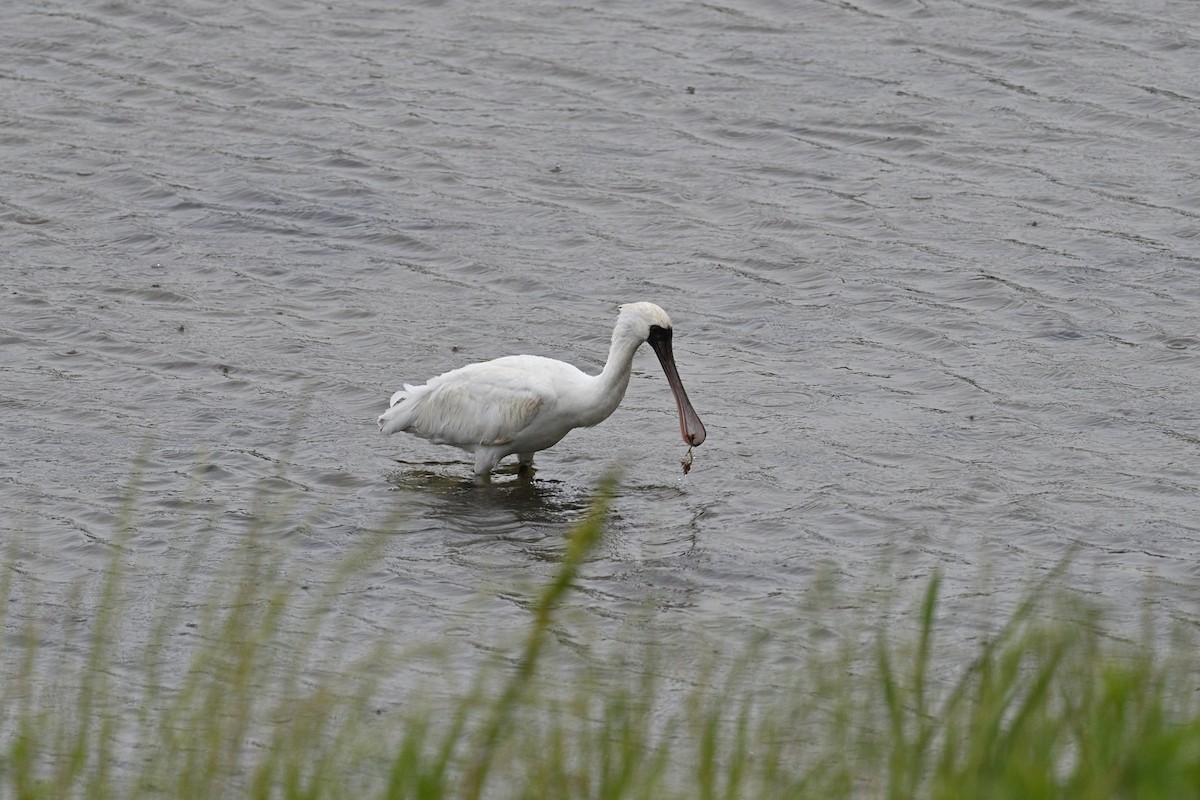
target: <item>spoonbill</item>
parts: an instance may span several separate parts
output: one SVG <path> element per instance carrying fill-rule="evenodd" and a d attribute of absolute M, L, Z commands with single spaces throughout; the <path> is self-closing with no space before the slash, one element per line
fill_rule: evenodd
<path fill-rule="evenodd" d="M 592 376 L 563 361 L 532 355 L 507 356 L 458 368 L 433 378 L 423 385 L 406 384 L 391 396 L 389 409 L 377 419 L 382 434 L 404 431 L 439 444 L 453 445 L 473 453 L 475 482 L 488 483 L 491 471 L 508 455 L 518 454 L 520 475 L 529 474 L 535 452 L 552 447 L 574 428 L 594 426 L 610 416 L 624 397 L 629 382 L 634 351 L 648 342 L 658 357 L 676 401 L 682 438 L 690 447 L 702 444 L 706 437 L 705 428 L 686 395 L 672 353 L 672 321 L 661 307 L 647 301 L 622 305 L 612 335 L 607 361 L 601 373 Z"/>

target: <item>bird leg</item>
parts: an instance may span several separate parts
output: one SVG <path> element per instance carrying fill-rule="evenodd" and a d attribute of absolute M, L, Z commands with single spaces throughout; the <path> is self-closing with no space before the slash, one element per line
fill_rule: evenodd
<path fill-rule="evenodd" d="M 531 479 L 534 472 L 533 461 L 534 453 L 521 453 L 518 457 L 518 476 L 527 479 Z"/>

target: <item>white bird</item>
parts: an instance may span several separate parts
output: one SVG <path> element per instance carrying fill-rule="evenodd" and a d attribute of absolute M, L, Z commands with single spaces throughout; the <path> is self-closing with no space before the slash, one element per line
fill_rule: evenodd
<path fill-rule="evenodd" d="M 634 352 L 647 341 L 658 356 L 676 400 L 683 440 L 690 446 L 700 445 L 706 438 L 705 428 L 689 401 L 678 374 L 672 351 L 672 324 L 666 312 L 654 303 L 640 302 L 621 306 L 605 367 L 598 375 L 589 375 L 562 361 L 531 355 L 508 356 L 469 365 L 442 374 L 421 385 L 406 385 L 390 397 L 390 408 L 377 419 L 382 434 L 404 431 L 437 443 L 457 446 L 474 454 L 474 472 L 477 483 L 487 483 L 492 470 L 508 455 L 517 454 L 522 475 L 531 469 L 534 452 L 552 447 L 574 428 L 593 426 L 610 416 L 622 400 L 628 386 Z"/>

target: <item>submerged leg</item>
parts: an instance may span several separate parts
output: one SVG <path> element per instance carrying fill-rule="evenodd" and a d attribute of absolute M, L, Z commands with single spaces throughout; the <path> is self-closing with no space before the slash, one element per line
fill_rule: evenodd
<path fill-rule="evenodd" d="M 505 454 L 501 449 L 489 447 L 481 447 L 475 451 L 474 473 L 476 485 L 485 485 L 490 483 L 491 473 Z"/>
<path fill-rule="evenodd" d="M 518 476 L 524 478 L 531 478 L 535 470 L 533 464 L 534 453 L 529 452 L 518 454 Z"/>

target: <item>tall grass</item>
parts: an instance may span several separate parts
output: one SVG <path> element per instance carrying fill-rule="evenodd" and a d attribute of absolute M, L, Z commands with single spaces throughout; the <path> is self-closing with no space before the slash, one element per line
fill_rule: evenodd
<path fill-rule="evenodd" d="M 634 653 L 599 653 L 571 664 L 549 657 L 556 628 L 568 624 L 558 611 L 603 532 L 612 482 L 603 485 L 587 518 L 571 532 L 555 577 L 533 600 L 527 632 L 508 658 L 485 663 L 465 688 L 449 698 L 410 698 L 401 712 L 379 715 L 380 695 L 400 657 L 387 642 L 366 643 L 358 656 L 332 660 L 317 647 L 324 615 L 338 589 L 370 567 L 378 551 L 370 545 L 350 555 L 314 598 L 283 572 L 267 537 L 248 535 L 224 576 L 204 587 L 188 584 L 207 546 L 199 542 L 176 580 L 165 581 L 149 622 L 123 618 L 131 509 L 113 538 L 113 558 L 99 585 L 74 596 L 82 626 L 74 636 L 50 637 L 29 609 L 36 584 L 23 576 L 15 550 L 1 576 L 0 796 L 16 798 L 647 798 L 1175 798 L 1200 795 L 1200 656 L 1188 638 L 1130 644 L 1105 635 L 1102 613 L 1057 591 L 1052 581 L 1031 588 L 1024 603 L 962 664 L 944 657 L 941 582 L 934 575 L 915 609 L 915 633 L 857 630 L 796 655 L 789 670 L 767 665 L 771 639 L 752 640 L 733 656 L 699 659 L 689 683 L 678 682 L 674 649 L 652 645 Z M 138 654 L 121 645 L 121 632 L 143 623 Z M 181 626 L 190 631 L 184 645 L 174 641 Z"/>

